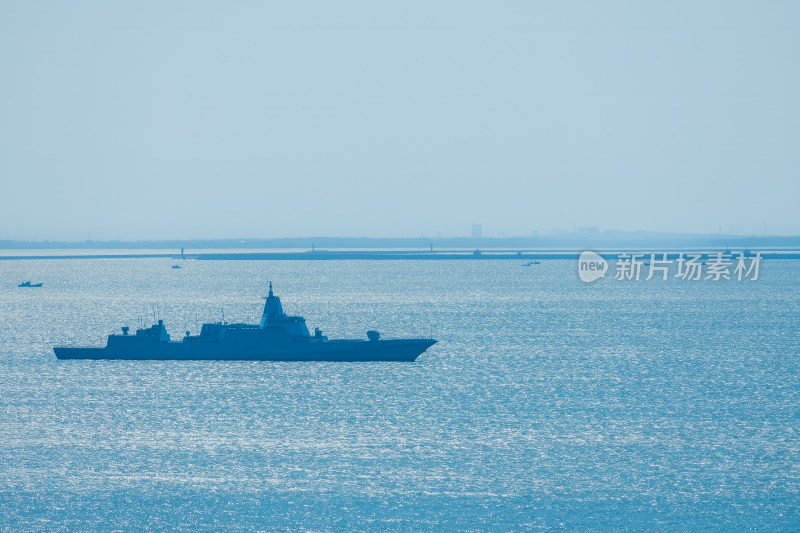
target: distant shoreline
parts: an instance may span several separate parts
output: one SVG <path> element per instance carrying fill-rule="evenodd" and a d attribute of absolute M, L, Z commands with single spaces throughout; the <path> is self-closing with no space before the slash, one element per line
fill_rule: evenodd
<path fill-rule="evenodd" d="M 734 249 L 787 250 L 800 251 L 800 236 L 667 233 L 607 230 L 603 231 L 582 231 L 512 237 L 419 237 L 407 238 L 359 237 L 335 237 L 317 236 L 282 238 L 170 239 L 130 241 L 116 240 L 92 241 L 37 241 L 0 239 L 0 254 L 12 255 L 14 250 L 25 251 L 41 250 L 40 256 L 63 255 L 65 250 L 110 252 L 116 250 L 132 254 L 166 254 L 183 250 L 196 254 L 222 250 L 239 253 L 301 251 L 308 250 L 351 251 L 360 250 L 381 251 L 390 250 L 419 253 L 430 250 L 444 252 L 483 250 L 503 250 L 540 252 L 544 251 L 607 250 L 652 250 L 677 251 L 690 249 L 713 250 Z"/>
<path fill-rule="evenodd" d="M 402 250 L 307 250 L 264 252 L 227 252 L 187 253 L 183 256 L 179 253 L 125 253 L 119 254 L 97 253 L 34 255 L 0 255 L 0 260 L 110 259 L 154 259 L 217 261 L 222 260 L 304 260 L 308 261 L 327 260 L 510 260 L 525 261 L 548 260 L 576 260 L 583 249 L 565 250 L 522 250 L 490 249 L 488 250 L 454 250 L 438 251 Z M 713 248 L 653 249 L 634 248 L 626 249 L 592 249 L 608 259 L 616 259 L 620 253 L 643 253 L 643 260 L 649 260 L 651 252 L 655 254 L 657 259 L 665 252 L 669 260 L 677 258 L 680 253 L 691 254 L 700 254 L 704 260 L 726 250 Z M 741 252 L 752 254 L 759 253 L 763 259 L 800 259 L 800 249 L 782 250 L 754 249 L 750 250 L 730 249 L 726 251 L 736 257 Z"/>

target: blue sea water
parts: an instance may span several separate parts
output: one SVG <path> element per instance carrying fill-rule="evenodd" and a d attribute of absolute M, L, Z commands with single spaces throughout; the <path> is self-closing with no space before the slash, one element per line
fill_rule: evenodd
<path fill-rule="evenodd" d="M 800 261 L 765 262 L 758 281 L 579 281 L 573 261 L 549 261 L 524 269 L 515 261 L 187 261 L 180 270 L 164 259 L 70 259 L 0 261 L 0 529 L 58 531 L 116 530 L 501 531 L 548 529 L 611 530 L 799 530 L 800 514 Z M 102 344 L 108 333 L 152 319 L 155 307 L 175 339 L 207 320 L 255 323 L 259 317 L 268 280 L 272 280 L 287 312 L 301 315 L 331 337 L 364 337 L 366 329 L 377 329 L 385 336 L 432 336 L 440 341 L 415 363 L 129 362 L 56 361 L 53 344 Z M 19 289 L 15 284 L 27 279 L 46 282 L 42 289 Z"/>

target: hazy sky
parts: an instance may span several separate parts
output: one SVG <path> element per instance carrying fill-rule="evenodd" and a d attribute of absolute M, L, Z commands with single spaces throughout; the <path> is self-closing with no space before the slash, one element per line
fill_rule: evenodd
<path fill-rule="evenodd" d="M 800 1 L 463 2 L 178 2 L 39 2 L 6 0 L 0 8 L 0 238 L 94 240 L 222 237 L 467 235 L 472 223 L 483 223 L 485 233 L 511 235 L 578 226 L 673 231 L 759 233 L 800 234 Z"/>

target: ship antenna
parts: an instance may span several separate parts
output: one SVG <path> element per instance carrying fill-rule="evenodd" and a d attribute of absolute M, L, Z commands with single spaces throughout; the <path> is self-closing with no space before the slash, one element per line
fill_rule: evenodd
<path fill-rule="evenodd" d="M 269 297 L 272 297 L 273 295 L 272 283 L 270 280 L 269 285 Z"/>

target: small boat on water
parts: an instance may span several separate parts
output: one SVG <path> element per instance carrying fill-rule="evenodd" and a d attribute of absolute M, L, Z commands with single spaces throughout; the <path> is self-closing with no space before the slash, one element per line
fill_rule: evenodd
<path fill-rule="evenodd" d="M 178 269 L 182 268 L 181 265 L 177 264 L 172 266 L 173 269 Z"/>
<path fill-rule="evenodd" d="M 541 262 L 537 260 L 535 261 L 529 261 L 527 262 L 522 264 L 522 266 L 526 266 L 524 267 L 535 265 L 539 265 L 540 263 Z"/>
<path fill-rule="evenodd" d="M 42 287 L 44 283 L 35 283 L 35 284 L 30 281 L 26 281 L 18 285 L 18 287 L 33 288 L 38 287 Z"/>

